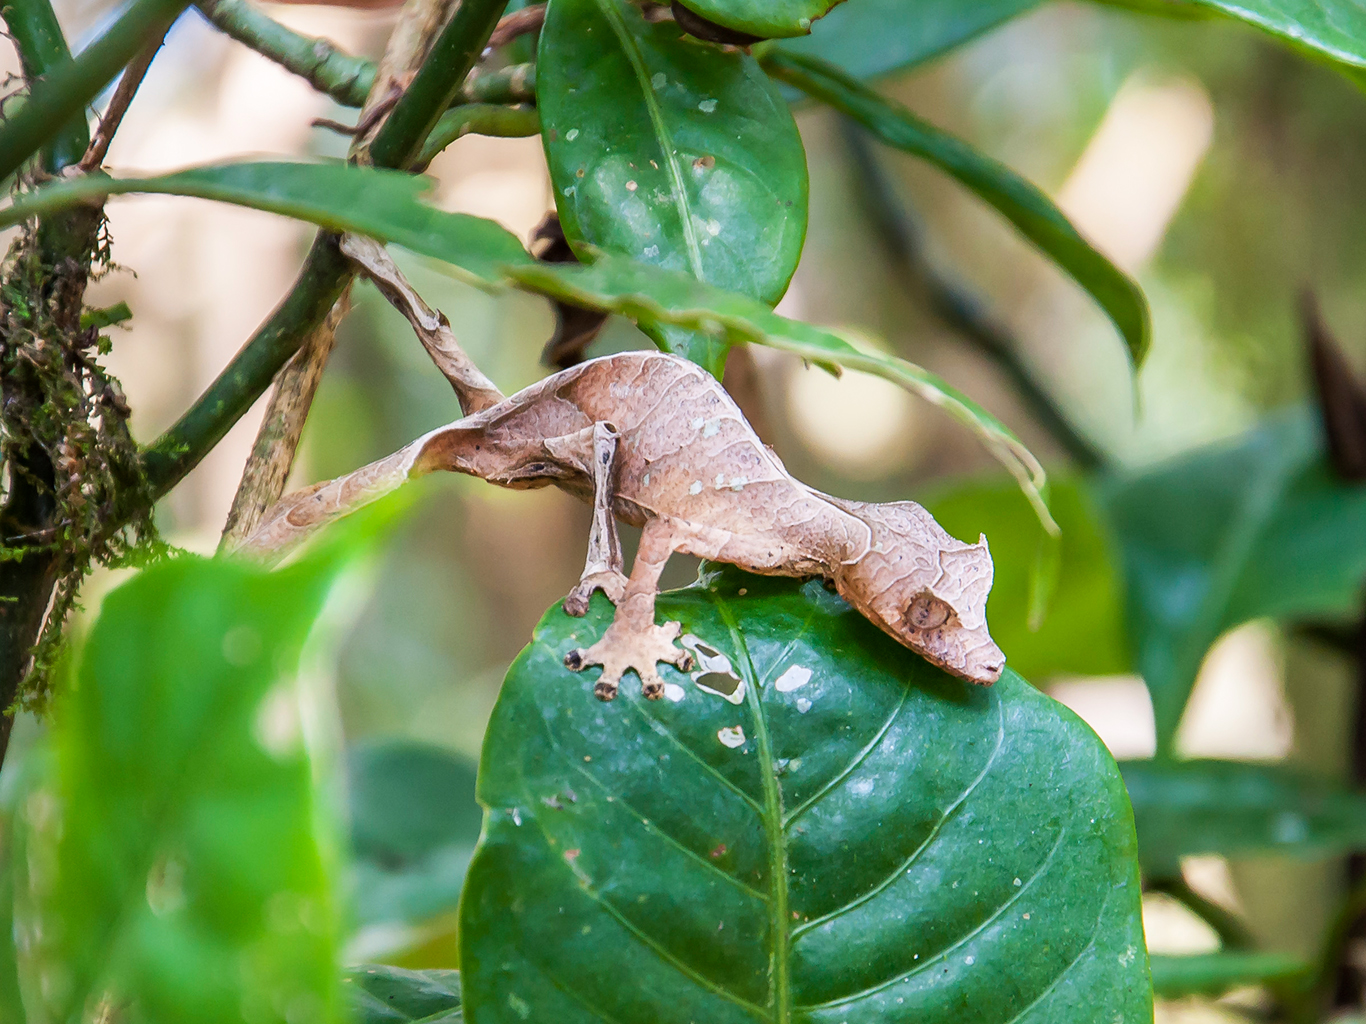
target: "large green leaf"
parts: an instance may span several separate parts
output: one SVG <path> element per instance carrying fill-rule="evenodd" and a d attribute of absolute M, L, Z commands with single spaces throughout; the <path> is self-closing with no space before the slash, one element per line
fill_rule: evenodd
<path fill-rule="evenodd" d="M 135 1007 L 131 1019 L 153 1021 L 330 1021 L 339 1005 L 334 956 L 337 930 L 325 813 L 315 804 L 310 761 L 302 746 L 297 693 L 279 682 L 293 667 L 302 638 L 326 591 L 327 575 L 312 561 L 271 576 L 233 563 L 186 557 L 152 567 L 109 595 L 81 655 L 75 686 L 57 708 L 54 727 L 58 769 L 52 792 L 28 800 L 24 930 L 32 939 L 24 965 L 54 1020 L 77 1020 L 105 994 Z"/>
<path fill-rule="evenodd" d="M 1134 809 L 1141 857 L 1146 868 L 1161 876 L 1174 873 L 1180 856 L 1211 853 L 1228 854 L 1275 852 L 1308 856 L 1324 856 L 1366 848 L 1366 795 L 1280 766 L 1213 760 L 1196 760 L 1184 762 L 1126 761 L 1120 765 Z"/>
<path fill-rule="evenodd" d="M 356 1024 L 458 1024 L 462 1021 L 460 973 L 453 970 L 431 970 L 415 971 L 382 965 L 366 965 L 349 970 L 343 979 Z"/>
<path fill-rule="evenodd" d="M 1205 653 L 1224 630 L 1259 616 L 1290 617 L 1352 612 L 1359 607 L 1361 582 L 1366 576 L 1366 486 L 1349 486 L 1335 480 L 1326 462 L 1319 426 L 1309 409 L 1286 412 L 1231 442 L 1209 446 L 1131 476 L 1110 481 L 1100 490 L 1124 561 L 1129 623 L 1137 666 L 1152 693 L 1160 750 L 1168 750 Z"/>
<path fill-rule="evenodd" d="M 957 46 L 1015 16 L 1038 5 L 1041 0 L 919 0 L 856 0 L 838 5 L 812 27 L 811 35 L 781 42 L 780 49 L 830 61 L 862 80 L 882 76 L 917 65 Z"/>
<path fill-rule="evenodd" d="M 405 741 L 384 741 L 365 744 L 350 752 L 348 767 L 352 845 L 356 860 L 351 867 L 357 923 L 367 925 L 382 922 L 417 922 L 456 907 L 465 873 L 481 828 L 481 814 L 475 798 L 475 766 L 439 748 Z"/>
<path fill-rule="evenodd" d="M 958 180 L 1001 213 L 1026 237 L 1092 295 L 1120 330 L 1135 366 L 1141 363 L 1150 341 L 1150 321 L 1147 301 L 1138 285 L 1082 237 L 1046 194 L 1005 166 L 920 119 L 900 105 L 885 98 L 835 66 L 819 59 L 775 49 L 764 55 L 763 67 L 781 80 L 830 105 L 859 122 L 883 143 L 926 159 Z"/>
<path fill-rule="evenodd" d="M 1218 952 L 1185 956 L 1152 956 L 1150 960 L 1154 989 L 1157 995 L 1171 999 L 1194 995 L 1218 996 L 1234 988 L 1260 983 L 1294 981 L 1305 977 L 1312 968 L 1310 964 L 1296 957 L 1281 953 L 1267 952 Z"/>
<path fill-rule="evenodd" d="M 834 363 L 883 376 L 938 405 L 972 429 L 1018 481 L 1047 525 L 1053 526 L 1039 492 L 1045 477 L 1037 461 L 1002 423 L 939 378 L 908 361 L 854 347 L 839 334 L 778 316 L 762 301 L 698 281 L 689 274 L 648 266 L 613 254 L 598 255 L 591 266 L 537 263 L 512 235 L 491 221 L 437 210 L 420 201 L 427 184 L 404 173 L 354 167 L 339 163 L 247 163 L 204 167 L 153 178 L 115 179 L 92 176 L 47 184 L 0 211 L 0 228 L 100 196 L 137 192 L 197 196 L 285 214 L 340 231 L 354 231 L 397 244 L 450 264 L 471 281 L 487 289 L 513 286 L 634 319 L 645 327 L 682 327 L 723 347 L 749 341 L 781 348 L 822 363 Z"/>
<path fill-rule="evenodd" d="M 621 253 L 640 262 L 688 272 L 699 279 L 774 303 L 782 296 L 800 257 L 807 220 L 806 156 L 791 113 L 772 82 L 747 53 L 687 41 L 673 22 L 648 23 L 634 5 L 617 0 L 552 0 L 540 39 L 537 84 L 542 132 L 560 220 L 570 244 Z"/>
<path fill-rule="evenodd" d="M 572 673 L 563 666 L 564 653 L 601 635 L 612 609 L 599 597 L 584 620 L 552 608 L 508 674 L 486 736 L 479 781 L 486 826 L 460 904 L 462 973 L 470 1016 L 484 1024 L 524 1021 L 779 1022 L 1110 1022 L 1152 1019 L 1131 816 L 1120 778 L 1105 748 L 1077 718 L 1008 670 L 996 687 L 978 688 L 949 677 L 892 641 L 817 582 L 764 579 L 728 569 L 661 598 L 659 618 L 682 621 L 683 641 L 706 657 L 692 678 L 663 666 L 667 698 L 647 703 L 629 682 L 613 704 L 592 698 L 594 672 Z"/>
<path fill-rule="evenodd" d="M 1051 482 L 1050 507 L 1062 530 L 1057 542 L 1046 539 L 1033 512 L 1016 487 L 1000 479 L 964 482 L 922 501 L 951 535 L 967 538 L 987 535 L 996 574 L 986 608 L 992 634 L 1017 672 L 1038 681 L 1060 674 L 1099 675 L 1127 672 L 1131 666 L 1123 614 L 1123 584 L 1113 543 L 1086 481 L 1074 477 Z M 1056 575 L 1048 592 L 1036 599 L 1035 587 L 1047 580 L 1049 558 L 1056 557 Z"/>

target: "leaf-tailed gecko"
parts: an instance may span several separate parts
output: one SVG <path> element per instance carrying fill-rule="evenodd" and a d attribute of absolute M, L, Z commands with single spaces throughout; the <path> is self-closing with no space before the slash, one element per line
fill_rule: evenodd
<path fill-rule="evenodd" d="M 439 470 L 470 474 L 511 489 L 554 485 L 592 504 L 594 510 L 585 572 L 563 603 L 566 613 L 583 616 L 593 592 L 601 589 L 616 606 L 614 619 L 599 641 L 565 657 L 568 668 L 603 667 L 594 691 L 599 700 L 612 700 L 624 673 L 635 670 L 649 699 L 663 695 L 657 662 L 688 668 L 691 654 L 675 645 L 679 623 L 655 623 L 655 601 L 660 573 L 674 551 L 725 562 L 758 574 L 825 578 L 849 604 L 901 643 L 956 676 L 980 684 L 992 684 L 1003 670 L 1004 656 L 989 635 L 984 613 L 994 571 L 984 536 L 974 546 L 950 537 L 924 508 L 910 501 L 876 504 L 843 500 L 817 491 L 791 477 L 773 451 L 760 441 L 735 403 L 715 379 L 690 361 L 658 352 L 636 351 L 595 359 L 561 371 L 506 399 L 456 346 L 444 317 L 424 306 L 377 245 L 349 240 L 349 252 L 408 317 L 455 389 L 466 417 L 428 433 L 395 454 L 355 472 L 289 495 L 270 509 L 242 547 L 269 556 L 414 477 Z M 643 528 L 630 578 L 624 573 L 615 520 Z"/>

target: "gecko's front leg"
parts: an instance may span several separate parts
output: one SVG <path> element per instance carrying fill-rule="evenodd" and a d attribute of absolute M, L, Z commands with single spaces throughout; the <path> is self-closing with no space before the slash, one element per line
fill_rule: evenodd
<path fill-rule="evenodd" d="M 613 488 L 616 472 L 618 432 L 610 423 L 598 422 L 593 425 L 592 475 L 594 482 L 593 518 L 585 567 L 579 582 L 564 600 L 563 607 L 568 614 L 578 617 L 586 614 L 592 593 L 599 588 L 616 606 L 621 603 L 627 583 L 616 524 L 612 509 Z"/>
<path fill-rule="evenodd" d="M 616 696 L 621 678 L 626 671 L 635 670 L 641 678 L 643 695 L 651 700 L 663 697 L 664 685 L 656 670 L 658 661 L 670 662 L 685 672 L 692 667 L 692 655 L 673 644 L 681 629 L 678 621 L 656 626 L 654 619 L 658 582 L 665 564 L 678 545 L 673 523 L 663 516 L 648 520 L 643 532 L 631 574 L 613 620 L 601 638 L 589 648 L 572 650 L 565 657 L 565 665 L 576 672 L 594 664 L 602 666 L 602 673 L 595 685 L 594 694 L 599 700 L 610 701 Z"/>

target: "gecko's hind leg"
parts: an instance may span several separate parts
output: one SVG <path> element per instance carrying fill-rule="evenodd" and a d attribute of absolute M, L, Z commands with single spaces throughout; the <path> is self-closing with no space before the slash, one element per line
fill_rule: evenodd
<path fill-rule="evenodd" d="M 673 522 L 663 516 L 649 520 L 644 528 L 632 572 L 611 624 L 601 638 L 589 648 L 572 650 L 565 657 L 565 665 L 575 672 L 595 664 L 603 667 L 593 692 L 600 700 L 609 701 L 615 697 L 622 674 L 634 669 L 641 679 L 643 695 L 652 700 L 663 696 L 664 686 L 655 667 L 659 661 L 669 662 L 685 672 L 693 666 L 691 653 L 673 644 L 680 631 L 680 624 L 675 621 L 656 626 L 654 619 L 658 582 L 665 564 L 678 545 Z"/>
<path fill-rule="evenodd" d="M 594 487 L 593 518 L 585 567 L 579 582 L 564 600 L 564 609 L 569 615 L 582 616 L 587 612 L 592 593 L 600 589 L 615 606 L 621 603 L 627 584 L 616 523 L 612 510 L 613 484 L 615 478 L 618 435 L 616 428 L 609 423 L 599 422 L 593 426 L 593 456 L 592 460 Z"/>

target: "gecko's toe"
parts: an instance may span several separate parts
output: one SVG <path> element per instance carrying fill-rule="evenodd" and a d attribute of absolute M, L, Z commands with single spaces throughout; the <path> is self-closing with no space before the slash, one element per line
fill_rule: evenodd
<path fill-rule="evenodd" d="M 595 685 L 594 690 L 594 696 L 599 700 L 605 702 L 610 702 L 615 698 L 618 692 L 618 686 L 617 682 L 604 679 L 599 679 Z"/>
<path fill-rule="evenodd" d="M 584 649 L 576 648 L 567 652 L 564 657 L 564 664 L 569 670 L 577 672 L 582 670 L 586 665 Z"/>
<path fill-rule="evenodd" d="M 682 648 L 674 659 L 673 664 L 682 672 L 691 672 L 695 666 L 695 660 L 691 652 Z"/>
<path fill-rule="evenodd" d="M 665 693 L 664 682 L 653 672 L 642 672 L 642 693 L 645 698 L 651 700 L 661 699 Z"/>

